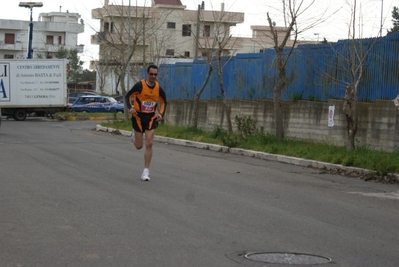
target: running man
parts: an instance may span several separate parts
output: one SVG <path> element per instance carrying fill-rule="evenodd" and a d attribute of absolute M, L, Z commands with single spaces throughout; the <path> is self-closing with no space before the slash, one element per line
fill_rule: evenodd
<path fill-rule="evenodd" d="M 149 169 L 152 157 L 152 150 L 154 134 L 155 129 L 158 127 L 158 122 L 163 120 L 167 103 L 166 100 L 166 96 L 164 91 L 160 86 L 157 80 L 158 68 L 156 65 L 150 65 L 147 69 L 147 78 L 140 81 L 135 84 L 126 95 L 125 100 L 130 113 L 132 116 L 132 125 L 134 132 L 134 145 L 139 151 L 143 146 L 143 132 L 145 136 L 144 169 L 140 180 L 146 181 L 150 181 L 149 173 Z M 158 102 L 160 106 L 158 110 Z"/>

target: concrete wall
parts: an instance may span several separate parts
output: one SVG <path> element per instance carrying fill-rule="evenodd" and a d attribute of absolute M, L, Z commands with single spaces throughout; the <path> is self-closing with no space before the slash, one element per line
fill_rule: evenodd
<path fill-rule="evenodd" d="M 346 133 L 346 119 L 342 112 L 343 100 L 331 100 L 327 102 L 323 102 L 303 101 L 297 101 L 283 102 L 284 118 L 284 129 L 286 138 L 291 138 L 321 142 L 337 145 L 345 145 L 347 140 Z M 382 150 L 390 152 L 399 149 L 399 112 L 396 108 L 393 101 L 378 101 L 375 103 L 358 103 L 359 127 L 356 137 L 356 146 L 367 146 L 376 150 Z M 248 101 L 238 100 L 233 100 L 229 102 L 231 106 L 231 116 L 234 129 L 235 125 L 234 120 L 235 116 L 250 116 L 257 121 L 257 127 L 264 127 L 264 133 L 275 133 L 273 100 Z M 209 131 L 213 130 L 215 126 L 220 126 L 225 129 L 227 128 L 223 111 L 222 102 L 217 100 L 200 101 L 199 118 L 199 128 Z M 168 102 L 166 117 L 166 123 L 173 125 L 182 126 L 191 125 L 192 111 L 193 101 L 185 101 L 173 100 Z M 334 127 L 328 127 L 328 116 L 329 106 L 335 106 Z"/>

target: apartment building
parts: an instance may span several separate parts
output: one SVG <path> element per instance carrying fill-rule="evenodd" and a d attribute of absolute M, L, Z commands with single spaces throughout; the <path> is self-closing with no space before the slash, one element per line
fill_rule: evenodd
<path fill-rule="evenodd" d="M 49 13 L 40 13 L 38 21 L 33 21 L 33 29 L 32 42 L 33 54 L 32 58 L 54 58 L 54 53 L 61 47 L 68 49 L 78 49 L 79 52 L 83 52 L 84 45 L 77 45 L 78 38 L 78 34 L 84 32 L 84 25 L 83 20 L 79 21 L 80 17 L 79 13 L 59 12 L 51 12 Z M 7 59 L 22 59 L 27 58 L 29 42 L 29 27 L 30 21 L 0 19 L 0 58 Z"/>
<path fill-rule="evenodd" d="M 255 26 L 251 27 L 253 38 L 243 38 L 231 36 L 231 28 L 244 21 L 244 13 L 238 12 L 229 12 L 224 9 L 224 4 L 221 5 L 219 10 L 208 10 L 203 2 L 198 6 L 198 10 L 188 10 L 181 0 L 152 0 L 151 7 L 140 6 L 114 5 L 105 0 L 103 7 L 92 10 L 92 18 L 100 20 L 100 31 L 91 37 L 91 44 L 99 45 L 99 61 L 91 61 L 90 68 L 97 70 L 97 90 L 109 94 L 120 94 L 120 78 L 124 76 L 121 72 L 128 62 L 131 68 L 131 85 L 137 78 L 137 69 L 150 63 L 159 64 L 192 61 L 196 59 L 214 57 L 219 53 L 223 56 L 233 56 L 239 53 L 258 53 L 267 48 L 274 47 L 273 41 L 269 34 L 270 30 L 268 26 Z M 286 29 L 282 27 L 276 27 L 279 36 L 285 35 Z M 133 55 L 129 61 L 129 54 Z"/>
<path fill-rule="evenodd" d="M 206 10 L 204 4 L 197 10 L 187 10 L 180 0 L 153 0 L 151 7 L 109 5 L 106 0 L 103 7 L 92 10 L 92 18 L 100 20 L 100 31 L 92 37 L 91 44 L 99 44 L 99 62 L 111 61 L 106 56 L 110 54 L 115 57 L 115 53 L 110 52 L 110 46 L 125 45 L 134 46 L 135 52 L 131 62 L 145 64 L 149 62 L 162 62 L 161 58 L 196 58 L 206 56 L 210 49 L 216 49 L 216 41 L 224 40 L 223 54 L 227 55 L 233 49 L 241 45 L 227 40 L 232 26 L 244 22 L 244 13 L 230 12 L 225 12 L 222 5 L 220 11 Z"/>

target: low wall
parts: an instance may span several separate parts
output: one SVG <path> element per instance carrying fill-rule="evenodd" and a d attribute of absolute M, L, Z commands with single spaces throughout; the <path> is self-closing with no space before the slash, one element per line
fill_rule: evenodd
<path fill-rule="evenodd" d="M 284 125 L 285 137 L 313 141 L 330 143 L 336 145 L 345 145 L 347 141 L 346 132 L 346 119 L 342 111 L 343 100 L 331 100 L 326 102 L 301 101 L 282 102 L 282 107 L 284 111 Z M 393 101 L 378 101 L 375 103 L 358 102 L 359 125 L 355 140 L 357 146 L 367 146 L 373 149 L 391 152 L 399 149 L 399 111 L 397 110 Z M 246 101 L 240 100 L 230 100 L 230 104 L 233 127 L 235 129 L 235 116 L 250 116 L 257 121 L 257 127 L 263 127 L 265 133 L 275 133 L 273 100 Z M 222 102 L 218 100 L 200 101 L 198 127 L 211 132 L 216 125 L 226 129 L 226 122 L 223 110 Z M 172 100 L 168 102 L 166 117 L 166 123 L 178 126 L 182 126 L 191 125 L 193 101 L 186 101 Z M 328 127 L 328 120 L 329 106 L 335 106 L 334 127 Z"/>

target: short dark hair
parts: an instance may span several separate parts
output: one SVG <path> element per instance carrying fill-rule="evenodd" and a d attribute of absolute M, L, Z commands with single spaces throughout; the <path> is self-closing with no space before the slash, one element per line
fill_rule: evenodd
<path fill-rule="evenodd" d="M 156 65 L 152 64 L 153 65 L 149 65 L 147 69 L 147 73 L 149 73 L 149 71 L 151 68 L 159 70 L 158 69 L 158 67 Z"/>

